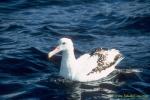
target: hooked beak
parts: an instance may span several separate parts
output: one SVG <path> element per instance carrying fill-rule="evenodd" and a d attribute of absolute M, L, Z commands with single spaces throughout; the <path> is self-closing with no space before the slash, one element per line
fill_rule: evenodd
<path fill-rule="evenodd" d="M 50 58 L 62 50 L 60 48 L 58 45 L 54 50 L 48 53 L 48 58 Z"/>

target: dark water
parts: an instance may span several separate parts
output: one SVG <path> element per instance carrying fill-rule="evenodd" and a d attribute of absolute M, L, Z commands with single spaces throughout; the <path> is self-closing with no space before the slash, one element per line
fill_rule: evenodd
<path fill-rule="evenodd" d="M 0 0 L 0 100 L 136 100 L 149 100 L 150 88 L 150 0 Z M 78 56 L 86 52 L 95 47 L 116 48 L 120 50 L 125 55 L 125 59 L 117 66 L 117 70 L 110 74 L 107 78 L 94 82 L 83 83 L 66 80 L 58 75 L 59 69 L 60 59 L 59 55 L 50 61 L 47 58 L 47 54 L 56 43 L 58 39 L 65 36 L 70 37 L 74 42 L 77 53 L 75 54 Z"/>

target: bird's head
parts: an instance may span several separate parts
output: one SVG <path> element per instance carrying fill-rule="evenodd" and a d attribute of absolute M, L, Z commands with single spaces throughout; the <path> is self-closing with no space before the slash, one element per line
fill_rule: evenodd
<path fill-rule="evenodd" d="M 52 51 L 48 53 L 48 58 L 50 58 L 57 53 L 61 51 L 68 51 L 73 49 L 73 43 L 71 39 L 67 38 L 61 38 L 58 42 L 58 46 Z"/>

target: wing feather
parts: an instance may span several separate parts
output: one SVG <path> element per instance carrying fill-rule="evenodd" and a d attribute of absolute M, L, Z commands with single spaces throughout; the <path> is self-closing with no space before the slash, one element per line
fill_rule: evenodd
<path fill-rule="evenodd" d="M 114 62 L 118 62 L 116 61 L 123 57 L 121 53 L 117 50 L 116 49 L 112 49 L 108 50 L 107 48 L 107 50 L 102 48 L 99 49 L 99 48 L 95 50 L 93 50 L 95 51 L 91 53 L 91 57 L 94 56 L 98 56 L 97 62 L 97 66 L 96 66 L 88 73 L 86 74 L 89 75 L 96 72 L 101 72 L 102 70 L 106 70 L 105 69 L 110 67 L 116 63 Z"/>

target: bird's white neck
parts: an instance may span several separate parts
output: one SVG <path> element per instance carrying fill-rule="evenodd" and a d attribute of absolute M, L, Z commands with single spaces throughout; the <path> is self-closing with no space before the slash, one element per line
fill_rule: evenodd
<path fill-rule="evenodd" d="M 76 69 L 74 68 L 78 67 L 76 65 L 76 59 L 74 53 L 74 49 L 70 49 L 70 50 L 63 51 L 61 63 L 60 74 L 60 75 L 65 77 L 68 78 L 72 78 L 74 76 Z"/>

